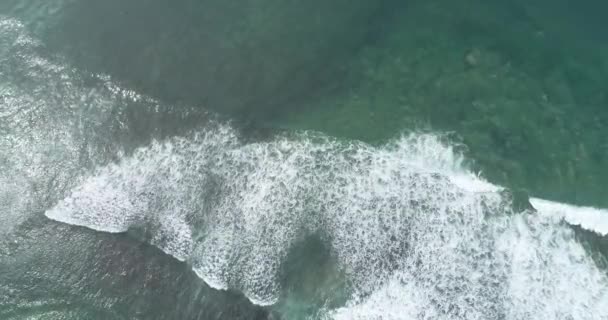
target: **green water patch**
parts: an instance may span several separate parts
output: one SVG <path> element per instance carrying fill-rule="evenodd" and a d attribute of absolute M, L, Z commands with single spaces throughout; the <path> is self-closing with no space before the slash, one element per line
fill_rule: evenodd
<path fill-rule="evenodd" d="M 250 0 L 233 3 L 219 0 L 205 0 L 167 1 L 163 0 L 107 1 L 81 0 L 67 2 L 58 15 L 48 21 L 45 28 L 35 28 L 38 17 L 22 10 L 13 10 L 37 31 L 37 35 L 51 48 L 65 57 L 73 65 L 85 70 L 109 74 L 129 87 L 169 103 L 180 103 L 212 109 L 238 117 L 258 117 L 258 113 L 271 113 L 280 106 L 331 90 L 341 72 L 341 61 L 349 57 L 361 44 L 373 39 L 379 25 L 374 22 L 384 15 L 394 0 L 371 1 L 363 0 L 306 1 Z M 30 0 L 29 7 L 45 8 L 44 1 Z"/>
<path fill-rule="evenodd" d="M 551 7 L 548 3 L 536 2 L 532 5 L 524 3 L 474 0 L 455 3 L 438 0 L 434 1 L 411 1 L 407 7 L 396 13 L 387 32 L 380 41 L 364 47 L 348 64 L 348 75 L 336 93 L 324 96 L 298 109 L 290 108 L 275 118 L 275 123 L 291 128 L 320 130 L 334 135 L 374 142 L 388 139 L 403 131 L 420 130 L 454 131 L 469 148 L 468 156 L 477 162 L 474 167 L 493 182 L 518 189 L 527 189 L 533 195 L 571 202 L 602 206 L 608 205 L 603 186 L 608 176 L 605 168 L 608 161 L 608 92 L 605 85 L 608 74 L 608 42 L 602 42 L 586 28 L 577 24 L 576 13 L 569 14 L 570 19 L 559 25 L 555 22 L 568 12 L 554 8 L 550 11 L 540 11 L 538 7 Z"/>
<path fill-rule="evenodd" d="M 608 44 L 603 1 L 587 0 L 574 5 L 568 0 L 494 1 L 469 0 L 456 2 L 444 0 L 323 1 L 291 2 L 272 0 L 250 0 L 236 4 L 216 0 L 171 2 L 163 1 L 121 1 L 65 0 L 51 5 L 42 0 L 8 1 L 0 5 L 0 12 L 19 18 L 51 49 L 82 70 L 108 74 L 126 86 L 166 102 L 212 109 L 234 118 L 251 119 L 258 125 L 322 131 L 337 136 L 380 143 L 406 130 L 455 131 L 469 148 L 469 157 L 476 160 L 475 168 L 493 182 L 518 189 L 528 189 L 532 195 L 587 205 L 608 206 L 602 182 L 607 180 L 608 144 L 608 90 L 605 85 L 608 74 Z"/>
<path fill-rule="evenodd" d="M 349 298 L 349 288 L 345 275 L 339 270 L 338 263 L 331 253 L 321 236 L 309 236 L 294 246 L 284 263 L 282 285 L 284 293 L 278 303 L 273 308 L 286 319 L 308 319 L 318 315 L 319 310 L 337 308 L 343 306 Z"/>

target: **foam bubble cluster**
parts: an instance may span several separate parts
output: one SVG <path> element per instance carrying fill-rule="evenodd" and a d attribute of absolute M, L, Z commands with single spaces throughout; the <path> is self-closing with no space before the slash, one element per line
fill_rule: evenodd
<path fill-rule="evenodd" d="M 122 232 L 132 228 L 144 229 L 148 241 L 181 260 L 188 261 L 198 275 L 214 288 L 242 290 L 255 304 L 266 305 L 274 304 L 281 295 L 280 277 L 283 263 L 296 242 L 310 235 L 320 235 L 351 284 L 351 301 L 341 309 L 327 311 L 325 316 L 346 319 L 436 319 L 538 318 L 549 313 L 556 318 L 571 316 L 584 319 L 591 315 L 608 315 L 608 281 L 574 239 L 570 230 L 554 217 L 532 213 L 516 214 L 503 192 L 462 169 L 462 158 L 436 135 L 424 134 L 405 136 L 385 146 L 377 147 L 354 141 L 340 141 L 312 133 L 303 133 L 258 143 L 241 143 L 233 129 L 226 125 L 217 124 L 188 137 L 177 137 L 137 150 L 132 156 L 97 171 L 69 196 L 46 213 L 51 218 L 104 231 Z M 558 299 L 569 299 L 571 307 L 563 308 Z"/>
<path fill-rule="evenodd" d="M 63 198 L 45 214 L 52 219 L 107 232 L 133 231 L 137 236 L 190 265 L 199 276 L 216 289 L 239 289 L 256 304 L 271 305 L 281 297 L 282 266 L 297 242 L 311 235 L 320 236 L 348 281 L 350 300 L 341 308 L 323 311 L 320 317 L 350 319 L 608 319 L 608 283 L 605 272 L 599 271 L 563 220 L 606 235 L 605 210 L 575 207 L 536 199 L 531 201 L 539 212 L 514 213 L 507 194 L 462 168 L 462 157 L 436 135 L 426 134 L 408 135 L 378 148 L 355 141 L 340 141 L 313 133 L 292 134 L 263 142 L 243 143 L 230 125 L 212 124 L 194 134 L 157 141 L 128 155 L 81 178 L 84 171 L 124 152 L 115 138 L 132 136 L 126 110 L 135 101 L 138 112 L 162 109 L 157 102 L 115 85 L 105 76 L 82 77 L 76 70 L 43 58 L 44 46 L 27 35 L 19 21 L 0 18 L 0 149 L 0 222 L 0 233 L 26 218 L 25 213 L 46 209 L 48 203 Z"/>

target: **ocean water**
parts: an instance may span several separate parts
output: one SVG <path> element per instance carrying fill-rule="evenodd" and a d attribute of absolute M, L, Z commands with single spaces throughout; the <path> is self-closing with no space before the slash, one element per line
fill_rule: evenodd
<path fill-rule="evenodd" d="M 604 2 L 537 1 L 305 1 L 248 0 L 233 4 L 218 0 L 184 1 L 1 0 L 0 9 L 0 319 L 608 319 L 608 127 L 608 41 Z"/>

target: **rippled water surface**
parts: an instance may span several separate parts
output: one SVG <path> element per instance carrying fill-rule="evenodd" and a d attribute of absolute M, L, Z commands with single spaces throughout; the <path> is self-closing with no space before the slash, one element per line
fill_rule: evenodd
<path fill-rule="evenodd" d="M 608 319 L 608 121 L 608 46 L 606 4 L 598 1 L 393 1 L 343 0 L 295 2 L 272 0 L 219 1 L 111 0 L 0 0 L 0 319 Z"/>

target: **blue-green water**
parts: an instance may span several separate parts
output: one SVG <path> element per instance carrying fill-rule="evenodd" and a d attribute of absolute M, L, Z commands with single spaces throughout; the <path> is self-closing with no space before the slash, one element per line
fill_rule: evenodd
<path fill-rule="evenodd" d="M 0 319 L 608 319 L 608 195 L 605 183 L 608 178 L 608 35 L 603 1 L 391 1 L 308 1 L 248 0 L 244 1 L 84 0 L 0 0 Z"/>

